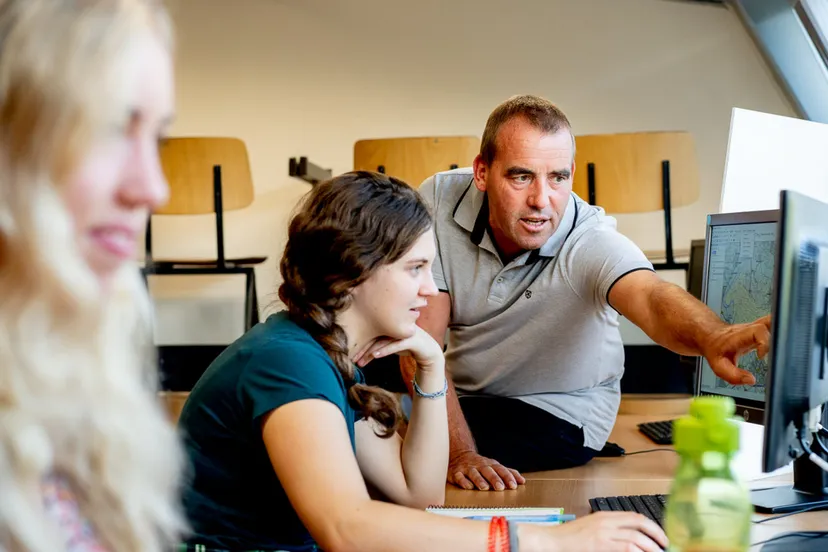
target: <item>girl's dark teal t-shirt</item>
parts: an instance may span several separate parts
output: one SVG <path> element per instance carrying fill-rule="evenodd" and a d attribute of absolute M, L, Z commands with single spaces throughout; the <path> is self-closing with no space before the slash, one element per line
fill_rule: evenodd
<path fill-rule="evenodd" d="M 343 414 L 354 447 L 354 424 L 358 416 L 348 403 L 344 380 L 325 350 L 306 331 L 290 321 L 286 313 L 281 311 L 253 328 L 225 350 L 209 367 L 194 387 L 182 411 L 179 422 L 190 463 L 189 475 L 184 494 L 184 506 L 194 533 L 188 542 L 222 549 L 253 550 L 315 550 L 314 541 L 294 511 L 269 460 L 261 434 L 261 420 L 264 415 L 288 403 L 305 399 L 322 399 L 335 404 Z M 357 381 L 362 381 L 362 374 L 357 370 Z"/>

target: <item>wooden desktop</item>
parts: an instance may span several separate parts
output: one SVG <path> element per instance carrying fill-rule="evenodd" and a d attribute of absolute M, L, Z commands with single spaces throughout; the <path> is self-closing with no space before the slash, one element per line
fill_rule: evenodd
<path fill-rule="evenodd" d="M 589 499 L 594 497 L 642 494 L 668 494 L 679 456 L 668 446 L 656 445 L 637 430 L 637 423 L 667 419 L 664 414 L 650 415 L 620 414 L 610 438 L 630 453 L 642 450 L 659 449 L 659 451 L 616 458 L 596 458 L 586 465 L 577 468 L 524 474 L 527 480 L 526 484 L 513 491 L 467 491 L 448 485 L 445 504 L 457 506 L 506 507 L 530 506 L 563 507 L 566 512 L 581 517 L 590 513 Z M 757 543 L 788 531 L 828 531 L 828 510 L 799 514 L 752 526 L 751 543 Z M 788 474 L 752 482 L 750 488 L 761 488 L 791 483 L 792 476 Z M 758 520 L 769 516 L 756 514 L 753 519 Z M 753 546 L 751 550 L 760 550 L 762 546 Z"/>

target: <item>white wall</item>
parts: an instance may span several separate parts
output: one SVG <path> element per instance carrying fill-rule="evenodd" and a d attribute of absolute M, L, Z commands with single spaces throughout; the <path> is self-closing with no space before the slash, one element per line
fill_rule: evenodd
<path fill-rule="evenodd" d="M 270 261 L 258 271 L 261 303 L 267 304 L 278 284 L 278 267 L 289 211 L 310 185 L 287 176 L 288 157 L 303 155 L 337 173 L 352 169 L 353 144 L 357 139 L 399 136 L 481 134 L 488 113 L 499 102 L 516 93 L 535 93 L 555 101 L 568 113 L 577 134 L 654 130 L 688 130 L 696 137 L 701 181 L 701 200 L 674 213 L 674 244 L 679 248 L 704 234 L 705 215 L 718 208 L 731 108 L 735 106 L 791 116 L 795 114 L 735 15 L 721 7 L 663 0 L 335 0 L 177 0 L 174 9 L 178 35 L 178 113 L 173 135 L 235 135 L 248 144 L 258 201 L 250 210 L 227 215 L 227 253 L 270 255 Z M 242 283 L 168 278 L 152 283 L 159 312 L 158 342 L 226 342 L 240 334 Z M 156 252 L 166 256 L 214 256 L 212 222 L 208 217 L 175 221 L 155 218 Z M 620 217 L 619 228 L 645 249 L 663 249 L 662 217 L 656 214 Z"/>

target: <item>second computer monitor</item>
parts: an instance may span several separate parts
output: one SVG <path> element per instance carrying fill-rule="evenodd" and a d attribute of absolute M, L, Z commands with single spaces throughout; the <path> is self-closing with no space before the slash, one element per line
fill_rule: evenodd
<path fill-rule="evenodd" d="M 705 240 L 692 240 L 691 243 L 686 283 L 688 292 L 695 297 L 700 300 L 702 299 L 702 286 L 704 270 L 705 248 Z"/>
<path fill-rule="evenodd" d="M 765 453 L 764 468 L 768 471 L 778 468 L 791 460 L 789 445 L 799 446 L 795 440 L 791 443 L 789 432 L 791 427 L 807 428 L 803 418 L 810 410 L 824 405 L 828 399 L 828 272 L 828 205 L 796 192 L 782 191 L 781 196 L 782 213 L 778 253 L 779 259 L 775 291 L 770 354 L 773 370 L 767 404 L 768 423 L 765 434 Z"/>
<path fill-rule="evenodd" d="M 771 313 L 777 229 L 779 210 L 708 215 L 705 244 L 704 265 L 701 300 L 726 322 L 731 324 L 751 322 Z M 755 351 L 742 356 L 738 363 L 739 367 L 750 371 L 756 379 L 756 385 L 732 385 L 717 377 L 706 359 L 700 356 L 697 374 L 697 393 L 704 395 L 722 395 L 732 397 L 737 405 L 737 413 L 748 421 L 761 424 L 764 420 L 765 390 L 768 380 L 768 359 L 759 359 Z"/>

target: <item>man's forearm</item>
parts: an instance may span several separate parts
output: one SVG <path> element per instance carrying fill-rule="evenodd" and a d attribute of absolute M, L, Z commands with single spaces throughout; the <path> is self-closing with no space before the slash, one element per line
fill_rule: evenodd
<path fill-rule="evenodd" d="M 450 459 L 460 452 L 469 451 L 476 451 L 476 446 L 469 427 L 462 412 L 453 382 L 447 373 L 448 389 L 446 401 L 449 436 L 449 453 Z M 412 378 L 417 365 L 411 357 L 400 357 L 401 370 L 410 395 L 413 395 Z"/>
<path fill-rule="evenodd" d="M 447 407 L 447 411 L 449 427 L 449 457 L 452 458 L 458 453 L 466 451 L 471 451 L 476 452 L 476 447 L 473 436 L 460 406 L 455 387 L 451 378 L 447 376 L 448 382 Z"/>
<path fill-rule="evenodd" d="M 703 345 L 708 335 L 725 324 L 711 309 L 681 288 L 673 284 L 662 282 L 651 290 L 650 302 L 653 318 L 651 322 L 651 328 L 645 329 L 650 337 L 659 344 L 679 354 L 694 356 L 703 355 Z"/>

